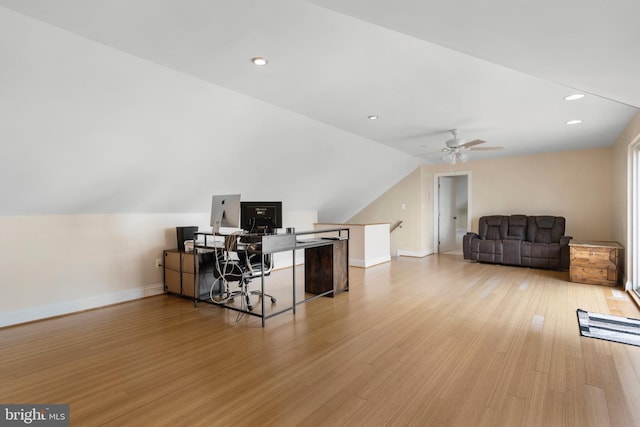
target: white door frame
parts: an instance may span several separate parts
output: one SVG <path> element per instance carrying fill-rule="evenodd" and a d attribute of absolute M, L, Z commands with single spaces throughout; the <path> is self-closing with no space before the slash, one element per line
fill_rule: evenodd
<path fill-rule="evenodd" d="M 640 135 L 638 135 L 629 146 L 628 163 L 627 202 L 627 244 L 626 257 L 627 275 L 625 287 L 627 291 L 634 290 L 640 293 L 640 276 L 639 278 L 640 267 L 638 258 L 640 257 L 640 199 L 639 195 L 640 189 Z"/>
<path fill-rule="evenodd" d="M 439 189 L 438 185 L 440 177 L 463 176 L 467 175 L 467 185 L 468 183 L 467 192 L 468 205 L 467 216 L 467 229 L 471 230 L 472 207 L 471 196 L 472 182 L 471 178 L 472 174 L 471 171 L 453 171 L 449 172 L 434 173 L 433 208 L 434 206 L 433 216 L 434 222 L 433 226 L 434 232 L 433 234 L 434 238 L 434 253 L 439 253 Z"/>

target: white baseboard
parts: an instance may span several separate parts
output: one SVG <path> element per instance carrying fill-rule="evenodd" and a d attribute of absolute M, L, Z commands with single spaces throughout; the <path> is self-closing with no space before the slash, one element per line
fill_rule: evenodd
<path fill-rule="evenodd" d="M 420 258 L 426 256 L 431 255 L 434 253 L 432 249 L 424 251 L 419 252 L 415 251 L 406 251 L 398 250 L 397 252 L 397 256 L 416 257 Z"/>
<path fill-rule="evenodd" d="M 164 293 L 164 285 L 161 283 L 110 294 L 105 294 L 83 299 L 67 301 L 60 303 L 39 306 L 31 308 L 0 314 L 0 327 L 4 327 L 47 318 L 69 314 L 114 304 L 133 300 Z"/>
<path fill-rule="evenodd" d="M 363 259 L 357 259 L 349 258 L 349 265 L 357 267 L 366 268 L 387 262 L 391 260 L 390 254 L 389 256 L 382 257 L 371 259 L 361 260 Z"/>

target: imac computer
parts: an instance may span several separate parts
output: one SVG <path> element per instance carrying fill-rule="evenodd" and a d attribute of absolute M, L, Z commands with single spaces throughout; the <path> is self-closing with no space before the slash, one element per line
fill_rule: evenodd
<path fill-rule="evenodd" d="M 212 197 L 211 218 L 210 223 L 213 233 L 219 233 L 221 227 L 240 228 L 240 203 L 241 194 L 233 194 L 231 195 L 215 195 Z"/>
<path fill-rule="evenodd" d="M 260 202 L 245 201 L 247 202 L 241 202 L 241 220 L 240 227 L 244 230 L 250 233 L 254 233 L 269 234 L 274 233 L 276 228 L 282 228 L 282 201 Z"/>

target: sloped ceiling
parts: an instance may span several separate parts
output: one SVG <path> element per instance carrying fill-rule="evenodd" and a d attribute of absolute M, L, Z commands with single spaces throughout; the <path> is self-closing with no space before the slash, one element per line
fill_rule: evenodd
<path fill-rule="evenodd" d="M 241 193 L 244 200 L 282 200 L 286 210 L 317 210 L 322 221 L 343 221 L 420 164 L 417 158 L 299 114 L 148 61 L 7 10 L 0 8 L 0 55 L 5 61 L 0 69 L 0 134 L 2 141 L 0 164 L 0 215 L 207 212 L 213 194 Z"/>
<path fill-rule="evenodd" d="M 601 2 L 563 0 L 549 4 L 500 1 L 355 1 L 238 0 L 231 2 L 196 0 L 167 1 L 81 0 L 0 0 L 0 54 L 8 66 L 0 68 L 0 113 L 8 119 L 0 126 L 3 148 L 0 194 L 5 201 L 1 214 L 205 211 L 211 193 L 242 192 L 244 199 L 281 198 L 290 209 L 318 209 L 322 221 L 343 221 L 426 159 L 414 156 L 441 148 L 449 129 L 460 128 L 466 138 L 481 138 L 505 149 L 498 152 L 474 152 L 474 159 L 611 145 L 640 105 L 640 84 L 632 73 L 638 69 L 639 26 L 630 25 L 640 6 L 626 0 L 611 8 Z M 258 69 L 248 60 L 265 55 L 270 64 Z M 579 90 L 589 96 L 569 103 L 563 97 Z M 566 126 L 566 120 L 583 119 L 581 126 Z M 380 120 L 366 119 L 374 113 Z"/>
<path fill-rule="evenodd" d="M 622 0 L 611 3 L 595 0 L 568 0 L 533 2 L 518 0 L 490 0 L 481 2 L 470 0 L 435 1 L 395 0 L 392 8 L 385 0 L 315 0 L 317 4 L 418 38 L 426 41 L 571 88 L 640 108 L 640 80 L 635 77 L 640 66 L 640 57 L 637 53 L 640 41 L 640 27 L 637 20 L 640 15 L 640 3 L 634 0 Z"/>

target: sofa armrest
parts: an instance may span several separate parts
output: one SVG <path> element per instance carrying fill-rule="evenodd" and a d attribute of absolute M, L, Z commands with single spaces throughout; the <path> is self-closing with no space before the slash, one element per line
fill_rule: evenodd
<path fill-rule="evenodd" d="M 561 268 L 566 269 L 570 268 L 570 250 L 569 243 L 572 239 L 572 236 L 564 236 L 560 238 L 560 264 Z"/>
<path fill-rule="evenodd" d="M 480 237 L 477 233 L 471 232 L 467 232 L 463 237 L 463 258 L 466 259 L 471 259 L 471 241 L 475 239 L 479 239 Z"/>

